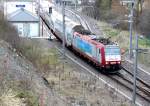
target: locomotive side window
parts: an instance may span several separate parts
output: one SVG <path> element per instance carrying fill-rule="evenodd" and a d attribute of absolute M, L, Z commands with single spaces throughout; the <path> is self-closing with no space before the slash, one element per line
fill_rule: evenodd
<path fill-rule="evenodd" d="M 100 48 L 97 48 L 97 61 L 101 63 L 101 52 Z"/>

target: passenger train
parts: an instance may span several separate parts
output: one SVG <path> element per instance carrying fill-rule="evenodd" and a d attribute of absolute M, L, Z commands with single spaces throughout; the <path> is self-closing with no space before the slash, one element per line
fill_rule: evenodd
<path fill-rule="evenodd" d="M 87 59 L 92 62 L 96 66 L 102 69 L 106 69 L 104 70 L 110 72 L 115 72 L 120 68 L 121 62 L 121 54 L 119 46 L 112 42 L 108 39 L 102 38 L 97 38 L 96 35 L 95 35 L 89 31 L 84 29 L 84 27 L 79 23 L 73 21 L 67 17 L 65 17 L 65 42 L 66 46 L 70 48 L 78 53 L 83 57 Z M 45 22 L 51 31 L 58 39 L 62 40 L 63 38 L 63 29 L 62 14 L 54 10 L 53 10 L 51 14 L 47 15 L 46 14 L 40 17 L 45 21 Z M 108 69 L 110 70 L 107 70 Z"/>

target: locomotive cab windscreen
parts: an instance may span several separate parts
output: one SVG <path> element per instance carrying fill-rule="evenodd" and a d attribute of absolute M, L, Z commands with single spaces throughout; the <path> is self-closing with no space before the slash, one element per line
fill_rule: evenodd
<path fill-rule="evenodd" d="M 115 45 L 107 45 L 105 48 L 105 58 L 106 64 L 120 64 L 121 62 L 121 52 L 119 46 Z"/>

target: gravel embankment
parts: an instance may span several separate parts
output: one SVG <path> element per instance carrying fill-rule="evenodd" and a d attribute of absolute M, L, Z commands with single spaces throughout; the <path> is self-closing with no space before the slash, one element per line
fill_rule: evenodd
<path fill-rule="evenodd" d="M 57 93 L 52 93 L 52 90 L 48 87 L 46 86 L 44 81 L 43 80 L 41 75 L 36 73 L 37 69 L 27 60 L 22 57 L 18 56 L 18 54 L 10 50 L 11 47 L 6 42 L 2 41 L 0 41 L 0 67 L 1 73 L 3 77 L 3 78 L 7 78 L 7 81 L 26 81 L 25 89 L 33 91 L 38 97 L 39 99 L 39 104 L 47 104 L 49 106 L 55 106 L 53 105 L 57 103 L 57 106 L 65 106 L 67 105 L 64 101 L 59 99 L 56 94 Z M 13 104 L 8 104 L 11 106 L 13 106 Z M 57 102 L 58 101 L 60 102 Z"/>

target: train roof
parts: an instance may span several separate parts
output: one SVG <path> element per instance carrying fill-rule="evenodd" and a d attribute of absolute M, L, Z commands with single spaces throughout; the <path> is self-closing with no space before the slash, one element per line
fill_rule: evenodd
<path fill-rule="evenodd" d="M 83 38 L 86 38 L 86 40 L 90 40 L 89 39 L 95 42 L 98 42 L 96 44 L 100 43 L 104 45 L 115 45 L 115 43 L 110 40 L 110 36 L 109 38 L 99 37 L 99 39 L 96 35 L 92 34 L 88 34 L 90 35 L 83 34 L 76 32 L 76 34 Z"/>
<path fill-rule="evenodd" d="M 112 45 L 116 44 L 109 39 L 111 38 L 98 37 L 100 38 L 98 38 L 91 39 L 101 43 L 105 45 Z"/>
<path fill-rule="evenodd" d="M 91 35 L 92 34 L 91 31 L 87 30 L 81 25 L 77 25 L 73 28 L 74 32 L 77 32 L 84 35 Z"/>
<path fill-rule="evenodd" d="M 110 42 L 110 38 L 106 38 L 102 37 L 97 38 L 97 36 L 90 31 L 85 29 L 82 25 L 78 23 L 71 20 L 70 18 L 66 17 L 65 18 L 65 24 L 70 27 L 67 28 L 73 29 L 74 32 L 76 32 L 81 35 L 84 35 L 84 38 L 87 38 L 92 40 L 98 43 L 100 43 L 104 45 L 114 45 L 116 44 L 111 41 Z M 55 10 L 53 10 L 52 15 L 53 20 L 62 22 L 63 21 L 62 18 L 62 14 Z"/>
<path fill-rule="evenodd" d="M 52 15 L 52 19 L 55 21 L 58 21 L 63 22 L 62 15 L 62 14 L 57 11 L 53 9 Z M 68 27 L 69 25 L 69 29 L 70 27 L 71 29 L 75 27 L 75 26 L 79 26 L 80 24 L 71 20 L 70 18 L 65 16 L 65 23 Z"/>

